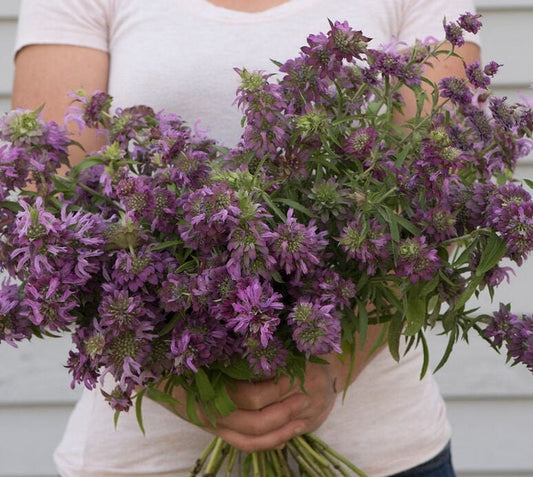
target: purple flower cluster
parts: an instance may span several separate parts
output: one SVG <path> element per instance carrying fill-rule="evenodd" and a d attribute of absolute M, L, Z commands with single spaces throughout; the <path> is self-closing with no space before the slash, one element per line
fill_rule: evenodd
<path fill-rule="evenodd" d="M 496 63 L 465 65 L 466 79 L 446 78 L 434 86 L 442 101 L 421 109 L 402 129 L 392 119 L 403 112 L 402 86 L 420 92 L 425 66 L 445 50 L 428 40 L 417 44 L 412 51 L 394 44 L 380 49 L 368 48 L 369 39 L 343 22 L 330 22 L 330 32 L 310 36 L 297 57 L 279 65 L 279 76 L 261 71 L 236 70 L 242 82 L 235 100 L 245 116 L 242 137 L 236 146 L 226 150 L 184 123 L 176 114 L 154 111 L 143 104 L 110 112 L 111 98 L 101 91 L 89 97 L 79 93 L 67 119 L 107 134 L 108 144 L 62 178 L 56 176 L 59 166 L 67 163 L 66 148 L 72 141 L 61 127 L 40 119 L 40 112 L 13 111 L 0 120 L 0 227 L 0 265 L 11 277 L 0 290 L 0 340 L 13 344 L 23 339 L 59 332 L 71 333 L 74 346 L 66 363 L 74 382 L 94 389 L 109 374 L 117 387 L 104 395 L 116 410 L 128 410 L 138 391 L 171 376 L 192 390 L 201 371 L 218 383 L 221 375 L 248 379 L 300 374 L 302 361 L 353 346 L 353 332 L 371 322 L 396 320 L 400 330 L 415 309 L 430 312 L 413 334 L 437 320 L 470 326 L 465 294 L 509 280 L 510 270 L 499 262 L 505 257 L 520 265 L 533 248 L 533 201 L 522 185 L 502 179 L 511 175 L 518 159 L 531 151 L 532 107 L 492 97 L 488 85 L 500 65 Z M 451 45 L 460 46 L 463 31 L 475 33 L 479 27 L 478 16 L 467 14 L 445 28 Z M 529 363 L 530 343 L 516 359 Z M 36 193 L 23 192 L 28 185 L 35 185 Z M 451 244 L 464 253 L 450 253 Z"/>
<path fill-rule="evenodd" d="M 484 332 L 484 336 L 499 350 L 505 344 L 508 359 L 513 361 L 514 364 L 521 363 L 528 367 L 533 373 L 533 316 L 529 315 L 524 315 L 520 317 L 510 312 L 508 306 L 500 305 L 500 309 L 493 314 L 492 318 Z"/>

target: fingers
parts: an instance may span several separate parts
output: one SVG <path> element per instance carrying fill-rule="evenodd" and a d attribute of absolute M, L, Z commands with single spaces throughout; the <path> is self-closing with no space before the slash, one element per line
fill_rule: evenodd
<path fill-rule="evenodd" d="M 228 386 L 228 393 L 235 404 L 239 409 L 248 410 L 260 410 L 274 403 L 279 402 L 292 395 L 299 393 L 300 389 L 296 384 L 292 384 L 289 378 L 285 376 L 275 381 L 271 380 L 255 382 L 239 381 L 235 382 Z"/>
<path fill-rule="evenodd" d="M 218 436 L 222 437 L 225 441 L 242 451 L 248 453 L 259 451 L 269 450 L 283 447 L 287 441 L 305 432 L 305 423 L 300 421 L 292 421 L 282 427 L 271 432 L 258 435 L 245 435 L 231 429 L 220 429 L 215 432 Z"/>
<path fill-rule="evenodd" d="M 217 418 L 217 427 L 221 429 L 228 429 L 249 436 L 257 436 L 275 431 L 283 427 L 291 421 L 305 418 L 305 412 L 310 406 L 311 402 L 307 396 L 302 394 L 297 394 L 288 397 L 281 402 L 270 405 L 259 410 L 253 410 L 239 409 L 226 417 Z"/>

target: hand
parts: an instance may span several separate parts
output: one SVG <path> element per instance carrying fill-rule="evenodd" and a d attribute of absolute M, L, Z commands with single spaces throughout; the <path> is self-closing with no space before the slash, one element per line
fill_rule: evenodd
<path fill-rule="evenodd" d="M 228 416 L 217 418 L 215 428 L 209 424 L 207 418 L 203 419 L 206 424 L 205 430 L 223 438 L 226 442 L 247 453 L 278 448 L 282 448 L 288 440 L 299 435 L 315 431 L 328 417 L 333 407 L 338 394 L 342 392 L 349 383 L 353 382 L 372 356 L 371 352 L 380 335 L 381 325 L 373 325 L 368 327 L 367 340 L 362 348 L 356 354 L 353 367 L 350 372 L 351 361 L 348 356 L 343 362 L 336 353 L 322 357 L 328 364 L 307 363 L 304 379 L 304 390 L 296 380 L 291 386 L 290 378 L 283 377 L 275 382 L 273 380 L 254 382 L 236 381 L 234 386 L 228 390 L 232 399 L 238 408 Z M 174 396 L 181 404 L 186 402 L 185 391 L 181 388 L 174 388 Z M 185 408 L 176 410 L 186 419 Z"/>
<path fill-rule="evenodd" d="M 304 391 L 296 381 L 291 386 L 289 378 L 283 377 L 277 381 L 247 382 L 237 382 L 234 388 L 230 390 L 230 394 L 238 409 L 229 416 L 217 419 L 216 429 L 208 429 L 245 453 L 249 452 L 279 448 L 292 438 L 298 435 L 314 431 L 325 421 L 334 405 L 337 395 L 337 380 L 341 378 L 334 363 L 341 362 L 335 357 L 330 364 L 320 364 L 308 363 L 305 375 Z"/>

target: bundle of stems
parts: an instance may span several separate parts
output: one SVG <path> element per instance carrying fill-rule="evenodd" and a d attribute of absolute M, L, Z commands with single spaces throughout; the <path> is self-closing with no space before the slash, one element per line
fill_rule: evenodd
<path fill-rule="evenodd" d="M 351 477 L 355 476 L 366 477 L 365 473 L 313 434 L 304 434 L 288 441 L 283 449 L 277 449 L 246 454 L 240 451 L 219 437 L 215 437 L 205 449 L 196 462 L 194 467 L 190 472 L 189 477 L 211 477 L 218 476 L 229 477 L 233 475 L 234 468 L 239 477 Z"/>

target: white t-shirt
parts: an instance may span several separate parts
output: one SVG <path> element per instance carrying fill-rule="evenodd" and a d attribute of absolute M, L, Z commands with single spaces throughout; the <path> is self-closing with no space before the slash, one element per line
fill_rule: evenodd
<path fill-rule="evenodd" d="M 371 38 L 375 47 L 389 42 L 393 37 L 410 44 L 417 38 L 442 37 L 442 17 L 454 20 L 461 14 L 475 9 L 471 0 L 293 0 L 261 13 L 244 13 L 217 7 L 205 0 L 22 0 L 16 51 L 28 44 L 58 43 L 90 47 L 110 52 L 109 91 L 118 107 L 142 104 L 178 113 L 191 124 L 200 119 L 202 129 L 209 129 L 209 135 L 229 145 L 233 145 L 240 135 L 240 113 L 233 103 L 239 79 L 233 67 L 273 71 L 270 59 L 282 61 L 295 56 L 309 34 L 328 30 L 328 19 L 345 20 Z M 432 376 L 419 380 L 421 351 L 413 350 L 397 364 L 384 349 L 374 357 L 351 387 L 343 403 L 340 397 L 328 420 L 316 433 L 373 477 L 385 476 L 411 468 L 433 457 L 445 446 L 451 434 L 442 399 Z M 117 430 L 113 425 L 113 412 L 98 393 L 85 391 L 73 412 L 62 441 L 55 452 L 57 467 L 62 477 L 160 476 L 185 477 L 196 458 L 212 436 L 175 416 L 160 406 L 146 399 L 143 404 L 146 436 L 140 432 L 133 412 L 121 415 Z"/>

